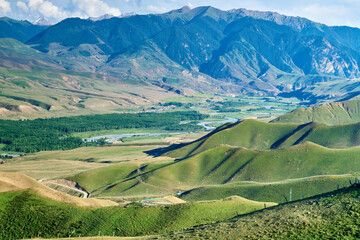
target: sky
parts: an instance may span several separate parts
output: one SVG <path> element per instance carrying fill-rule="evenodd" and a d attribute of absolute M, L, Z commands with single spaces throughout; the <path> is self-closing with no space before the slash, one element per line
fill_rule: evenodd
<path fill-rule="evenodd" d="M 116 16 L 127 13 L 134 12 L 139 14 L 162 13 L 185 6 L 195 7 L 200 6 L 212 6 L 224 10 L 228 10 L 238 8 L 245 8 L 251 10 L 274 11 L 287 15 L 304 17 L 314 21 L 320 22 L 329 25 L 345 25 L 360 28 L 360 0 L 0 0 L 0 16 L 7 16 L 15 19 L 32 21 L 40 17 L 46 18 L 54 23 L 58 22 L 65 18 L 74 17 L 84 18 L 101 16 L 105 14 L 110 14 Z"/>

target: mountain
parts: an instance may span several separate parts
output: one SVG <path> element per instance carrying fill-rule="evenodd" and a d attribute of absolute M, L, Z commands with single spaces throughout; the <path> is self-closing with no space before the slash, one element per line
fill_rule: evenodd
<path fill-rule="evenodd" d="M 40 18 L 42 17 L 39 18 L 32 22 L 32 24 L 36 25 L 45 26 L 49 26 L 54 24 L 48 20 L 44 18 Z"/>
<path fill-rule="evenodd" d="M 41 32 L 47 28 L 47 26 L 43 26 L 35 25 L 27 21 L 20 21 L 8 18 L 9 17 L 1 17 L 0 20 L 0 38 L 12 38 L 22 42 L 25 42 L 32 38 L 36 35 Z"/>
<path fill-rule="evenodd" d="M 333 125 L 346 124 L 360 122 L 360 100 L 351 100 L 351 101 L 328 103 L 319 106 L 307 108 L 299 108 L 295 110 L 290 113 L 283 115 L 271 121 L 271 122 L 276 123 L 298 123 L 302 124 L 310 122 L 316 122 L 323 123 L 329 125 Z"/>
<path fill-rule="evenodd" d="M 217 93 L 223 92 L 241 94 L 278 94 L 290 92 L 305 100 L 333 98 L 338 99 L 350 92 L 355 92 L 355 86 L 351 87 L 352 80 L 360 77 L 359 63 L 360 59 L 360 44 L 355 41 L 360 35 L 360 29 L 345 27 L 331 27 L 302 18 L 286 16 L 270 12 L 249 11 L 244 9 L 225 11 L 210 7 L 201 7 L 193 9 L 185 7 L 165 14 L 153 15 L 137 15 L 124 18 L 114 18 L 95 21 L 76 19 L 67 19 L 47 29 L 27 42 L 42 51 L 65 58 L 75 58 L 79 61 L 94 65 L 94 70 L 108 72 L 119 77 L 139 78 L 159 84 L 171 76 L 180 80 L 172 84 L 179 87 L 192 83 L 196 91 L 211 91 Z M 348 89 L 343 91 L 333 87 L 329 92 L 329 83 L 349 85 Z M 93 51 L 84 50 L 85 45 Z M 155 70 L 149 73 L 150 68 Z M 151 64 L 157 65 L 155 69 Z M 188 83 L 183 79 L 188 78 Z M 88 60 L 91 55 L 92 61 Z"/>
<path fill-rule="evenodd" d="M 142 81 L 166 89 L 176 89 L 183 94 L 206 93 L 214 93 L 244 95 L 279 95 L 283 97 L 295 96 L 302 100 L 314 103 L 329 100 L 351 99 L 360 94 L 360 87 L 356 82 L 360 75 L 360 45 L 357 40 L 360 36 L 360 29 L 347 27 L 330 27 L 304 18 L 287 16 L 272 12 L 264 12 L 239 9 L 224 11 L 211 7 L 200 7 L 192 9 L 186 7 L 163 14 L 133 15 L 122 17 L 104 16 L 98 19 L 89 19 L 69 18 L 51 26 L 37 26 L 28 22 L 2 18 L 0 22 L 2 37 L 13 38 L 23 42 L 35 49 L 57 58 L 61 62 L 72 62 L 71 66 L 72 70 L 94 72 L 129 81 Z"/>
<path fill-rule="evenodd" d="M 134 12 L 130 12 L 132 13 L 126 13 L 122 14 L 119 16 L 115 16 L 110 14 L 106 14 L 98 17 L 89 17 L 88 19 L 92 21 L 100 21 L 113 18 L 115 17 L 120 18 L 128 17 L 138 15 Z"/>
<path fill-rule="evenodd" d="M 89 17 L 88 19 L 92 21 L 99 21 L 107 19 L 111 19 L 111 18 L 115 17 L 115 16 L 108 14 L 103 15 L 98 17 Z"/>
<path fill-rule="evenodd" d="M 90 64 L 83 63 L 79 63 L 72 59 L 64 59 L 41 52 L 14 39 L 8 38 L 0 38 L 0 116 L 11 119 L 47 117 L 57 116 L 117 112 L 121 109 L 134 108 L 138 108 L 138 106 L 150 106 L 165 98 L 179 96 L 175 88 L 167 91 L 162 88 L 168 86 L 155 86 L 140 80 L 127 81 L 128 79 L 117 78 L 104 74 L 92 72 L 89 68 Z M 40 106 L 47 106 L 46 108 L 38 107 Z"/>

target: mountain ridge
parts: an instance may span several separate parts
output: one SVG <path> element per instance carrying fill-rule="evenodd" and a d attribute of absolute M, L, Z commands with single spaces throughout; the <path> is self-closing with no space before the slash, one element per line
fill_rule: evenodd
<path fill-rule="evenodd" d="M 264 95 L 293 94 L 304 100 L 318 101 L 326 99 L 340 99 L 350 93 L 358 95 L 358 87 L 351 88 L 353 80 L 360 78 L 360 44 L 356 41 L 360 36 L 360 29 L 341 26 L 332 27 L 303 18 L 282 15 L 274 12 L 267 12 L 239 9 L 224 11 L 208 6 L 191 9 L 186 7 L 162 14 L 135 15 L 122 18 L 111 18 L 98 21 L 76 18 L 69 18 L 47 28 L 27 40 L 27 44 L 36 49 L 64 60 L 74 60 L 80 65 L 86 66 L 90 71 L 103 72 L 119 78 L 139 79 L 158 85 L 163 84 L 165 79 L 170 77 L 178 79 L 177 83 L 172 83 L 173 87 L 182 88 L 188 84 L 194 90 L 200 92 L 225 93 L 253 95 Z"/>

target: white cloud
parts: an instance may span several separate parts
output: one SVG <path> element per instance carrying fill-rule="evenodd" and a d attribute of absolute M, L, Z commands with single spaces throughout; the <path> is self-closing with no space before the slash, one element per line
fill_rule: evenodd
<path fill-rule="evenodd" d="M 53 18 L 59 20 L 69 17 L 69 13 L 68 12 L 63 10 L 49 1 L 43 0 L 28 0 L 27 2 L 19 1 L 17 3 L 17 7 L 22 10 L 22 11 L 27 13 L 30 12 L 33 16 L 36 15 L 48 18 Z"/>
<path fill-rule="evenodd" d="M 48 1 L 43 1 L 38 7 L 38 9 L 39 13 L 48 18 L 51 17 L 58 19 L 62 19 L 68 17 L 69 14 L 66 12 L 62 10 L 57 6 L 53 5 L 52 3 Z"/>
<path fill-rule="evenodd" d="M 146 10 L 152 12 L 158 13 L 162 13 L 167 11 L 167 9 L 163 7 L 153 6 L 155 5 L 150 5 L 146 7 Z"/>
<path fill-rule="evenodd" d="M 17 3 L 17 7 L 19 8 L 23 11 L 27 13 L 28 11 L 29 13 L 29 9 L 28 6 L 25 2 L 19 1 Z"/>
<path fill-rule="evenodd" d="M 117 8 L 111 7 L 106 3 L 100 0 L 72 0 L 73 4 L 80 10 L 86 13 L 87 16 L 92 17 L 98 17 L 105 14 L 111 14 L 109 15 L 119 16 L 121 15 L 121 11 Z"/>
<path fill-rule="evenodd" d="M 43 0 L 28 0 L 28 4 L 29 8 L 33 9 L 31 10 L 36 10 L 43 2 Z"/>
<path fill-rule="evenodd" d="M 11 12 L 11 7 L 9 2 L 5 0 L 0 0 L 0 12 L 5 13 Z"/>

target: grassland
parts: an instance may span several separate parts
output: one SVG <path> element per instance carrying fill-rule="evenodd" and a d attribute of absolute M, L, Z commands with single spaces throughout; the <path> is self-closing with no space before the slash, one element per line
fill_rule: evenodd
<path fill-rule="evenodd" d="M 360 127 L 360 123 L 332 126 L 327 126 L 323 124 L 313 123 L 305 124 L 301 125 L 297 124 L 267 123 L 255 120 L 246 120 L 236 124 L 228 124 L 223 126 L 206 136 L 192 143 L 185 145 L 181 145 L 176 148 L 172 146 L 165 155 L 177 158 L 182 158 L 205 151 L 219 145 L 224 144 L 256 150 L 265 150 L 285 148 L 310 141 L 325 147 L 343 149 L 356 146 L 359 146 L 360 142 L 358 134 Z"/>
<path fill-rule="evenodd" d="M 191 144 L 179 149 L 185 157 L 177 160 L 167 157 L 153 158 L 146 154 L 156 146 L 143 144 L 141 138 L 138 142 L 110 146 L 81 148 L 67 151 L 43 152 L 9 160 L 4 164 L 0 166 L 0 170 L 22 172 L 37 179 L 50 178 L 66 178 L 77 182 L 93 196 L 112 199 L 140 199 L 147 196 L 160 197 L 173 194 L 179 191 L 185 192 L 182 198 L 194 201 L 199 200 L 213 200 L 238 195 L 257 201 L 285 202 L 290 189 L 294 190 L 293 199 L 299 199 L 303 196 L 310 196 L 335 189 L 339 186 L 343 186 L 360 171 L 359 151 L 358 147 L 346 149 L 330 149 L 308 142 L 293 144 L 305 134 L 308 140 L 315 136 L 328 140 L 325 136 L 333 135 L 336 141 L 344 139 L 347 133 L 343 128 L 348 129 L 349 134 L 353 132 L 357 124 L 342 126 L 328 127 L 324 125 L 310 124 L 300 127 L 295 124 L 273 124 L 250 120 L 237 124 L 231 124 L 221 127 L 216 131 Z M 163 139 L 163 144 L 158 147 L 164 147 L 167 141 L 179 141 L 181 136 Z M 243 146 L 239 147 L 221 144 L 222 140 Z M 310 130 L 321 132 L 314 135 L 306 134 Z M 262 150 L 243 148 L 251 146 Z M 278 144 L 276 149 L 268 150 Z M 339 132 L 345 136 L 339 137 Z"/>
<path fill-rule="evenodd" d="M 94 196 L 101 197 L 108 197 L 139 198 L 144 197 L 148 194 L 154 197 L 169 195 L 179 191 L 184 191 L 182 198 L 193 201 L 218 199 L 236 195 L 259 201 L 286 202 L 289 198 L 288 193 L 291 188 L 294 192 L 293 199 L 300 199 L 303 195 L 307 197 L 333 190 L 346 185 L 350 179 L 354 179 L 360 171 L 360 148 L 354 148 L 343 150 L 328 149 L 311 143 L 304 143 L 290 148 L 267 151 L 258 151 L 226 146 L 219 146 L 182 160 L 163 159 L 162 161 L 156 159 L 135 163 L 123 163 L 107 167 L 79 173 L 67 178 L 77 182 Z"/>
<path fill-rule="evenodd" d="M 102 236 L 132 236 L 161 234 L 193 227 L 197 225 L 213 223 L 202 228 L 160 236 L 166 238 L 196 238 L 229 236 L 235 239 L 243 234 L 235 230 L 228 231 L 227 223 L 220 223 L 220 230 L 216 230 L 216 222 L 222 221 L 258 210 L 272 206 L 276 203 L 285 203 L 291 200 L 298 200 L 338 189 L 349 185 L 349 179 L 352 183 L 360 172 L 360 151 L 358 137 L 359 124 L 352 124 L 333 126 L 315 123 L 301 125 L 299 124 L 267 123 L 254 120 L 246 120 L 235 124 L 227 124 L 206 135 L 163 136 L 159 139 L 139 137 L 122 144 L 100 147 L 90 147 L 64 151 L 41 152 L 9 160 L 0 167 L 0 171 L 22 172 L 37 179 L 50 178 L 65 178 L 76 182 L 90 193 L 90 196 L 122 202 L 133 202 L 122 206 L 94 209 L 79 208 L 40 198 L 37 191 L 7 193 L 0 195 L 3 213 L 2 218 L 23 229 L 21 234 L 0 224 L 0 229 L 14 237 L 35 237 L 34 232 L 41 232 L 40 237 L 47 237 L 90 236 L 97 236 L 100 230 Z M 183 192 L 180 197 L 188 202 L 184 204 L 157 206 L 143 206 L 136 201 L 146 198 L 160 198 L 174 194 L 179 191 Z M 166 148 L 169 143 L 180 143 L 185 142 L 178 148 L 168 152 L 163 157 L 153 157 L 146 155 L 156 147 Z M 294 235 L 283 235 L 282 229 L 289 230 L 289 234 L 298 233 L 293 228 L 295 222 L 272 231 L 268 229 L 261 233 L 270 238 Z M 18 216 L 32 216 L 29 221 L 38 221 L 32 228 L 27 228 L 14 215 L 15 208 Z M 259 236 L 248 222 L 241 221 L 241 227 L 247 230 L 251 239 Z M 310 236 L 317 236 L 317 229 L 305 225 Z M 44 213 L 44 217 L 38 214 L 45 211 L 59 217 L 57 222 Z M 286 214 L 290 205 L 281 205 L 279 212 Z M 99 132 L 86 132 L 80 137 L 98 135 Z M 160 146 L 147 145 L 154 141 Z M 53 231 L 48 230 L 47 225 L 53 226 Z M 275 212 L 270 215 L 280 218 Z M 19 207 L 18 202 L 22 203 L 24 207 Z M 34 208 L 26 209 L 30 204 Z M 28 188 L 21 188 L 13 190 L 23 190 Z M 286 223 L 291 221 L 284 217 Z"/>
<path fill-rule="evenodd" d="M 33 179 L 22 174 L 16 173 L 10 173 L 0 172 L 0 193 L 12 192 L 17 191 L 31 191 L 44 199 L 48 199 L 64 203 L 69 203 L 81 207 L 94 207 L 92 208 L 100 207 L 113 206 L 117 205 L 115 202 L 107 200 L 102 200 L 90 198 L 82 198 L 71 196 L 62 192 L 56 191 L 37 181 Z"/>
<path fill-rule="evenodd" d="M 317 107 L 303 108 L 299 108 L 295 110 L 290 113 L 283 115 L 273 120 L 272 122 L 277 123 L 303 123 L 314 122 L 323 123 L 329 125 L 337 125 L 355 123 L 360 121 L 360 100 L 353 100 L 349 101 L 342 102 L 326 103 Z"/>
<path fill-rule="evenodd" d="M 290 201 L 290 190 L 292 191 L 291 200 L 293 201 L 336 190 L 349 185 L 349 181 L 350 179 L 353 183 L 358 175 L 354 174 L 347 174 L 343 175 L 323 176 L 317 176 L 299 179 L 287 180 L 275 182 L 262 183 L 256 182 L 240 182 L 221 185 L 205 186 L 193 189 L 182 194 L 181 198 L 187 201 L 199 201 L 220 199 L 235 195 L 242 196 L 249 199 L 267 201 L 271 201 L 279 203 L 285 203 Z"/>
<path fill-rule="evenodd" d="M 83 139 L 88 138 L 99 136 L 114 135 L 128 134 L 145 133 L 157 133 L 162 132 L 166 133 L 166 132 L 170 133 L 175 131 L 167 131 L 162 129 L 156 128 L 131 128 L 129 129 L 119 129 L 107 130 L 95 131 L 81 132 L 77 133 L 73 133 L 72 136 L 77 137 L 79 137 Z"/>
<path fill-rule="evenodd" d="M 199 94 L 185 97 L 168 98 L 163 100 L 166 103 L 173 103 L 177 105 L 182 105 L 181 109 L 190 107 L 199 111 L 205 114 L 209 114 L 213 117 L 217 117 L 214 119 L 209 119 L 209 121 L 225 119 L 229 117 L 240 119 L 255 118 L 264 121 L 269 121 L 279 116 L 294 110 L 299 106 L 307 106 L 302 104 L 297 98 L 263 97 L 256 97 L 217 95 L 210 95 Z"/>
<path fill-rule="evenodd" d="M 7 160 L 6 164 L 0 165 L 0 171 L 16 172 L 20 172 L 37 179 L 60 178 L 66 176 L 93 169 L 100 168 L 123 162 L 139 162 L 138 164 L 144 163 L 145 159 L 152 160 L 144 152 L 152 149 L 157 146 L 142 145 L 135 146 L 119 145 L 117 146 L 91 147 L 82 148 L 66 151 L 50 151 L 27 155 L 23 157 Z"/>
<path fill-rule="evenodd" d="M 243 216 L 239 216 L 229 220 L 212 224 L 203 225 L 182 231 L 169 234 L 162 237 L 159 239 L 264 239 L 358 239 L 360 222 L 358 217 L 360 214 L 359 196 L 360 192 L 358 186 L 353 186 L 352 188 L 344 189 L 300 201 L 282 205 L 267 209 Z"/>
<path fill-rule="evenodd" d="M 144 207 L 137 204 L 129 205 L 125 207 L 112 207 L 95 209 L 81 208 L 70 205 L 43 199 L 29 191 L 27 192 L 17 192 L 5 193 L 0 195 L 1 211 L 0 235 L 2 239 L 9 238 L 29 238 L 34 236 L 48 238 L 52 237 L 87 236 L 98 236 L 100 234 L 104 236 L 135 236 L 161 233 L 178 230 L 201 224 L 223 220 L 242 214 L 258 210 L 264 208 L 264 203 L 251 201 L 238 197 L 233 197 L 219 201 L 215 201 L 170 205 L 162 206 Z M 273 206 L 273 203 L 266 203 L 267 206 Z"/>

